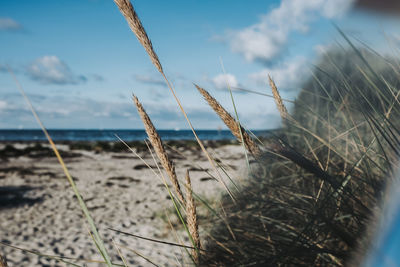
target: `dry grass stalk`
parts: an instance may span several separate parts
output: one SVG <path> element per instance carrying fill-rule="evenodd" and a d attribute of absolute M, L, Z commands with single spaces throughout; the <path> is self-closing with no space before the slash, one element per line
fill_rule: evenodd
<path fill-rule="evenodd" d="M 208 160 L 215 170 L 219 178 L 219 181 L 224 187 L 232 198 L 234 201 L 234 198 L 230 190 L 225 183 L 215 164 L 213 159 L 207 151 L 204 146 L 202 142 L 199 138 L 190 121 L 171 84 L 164 73 L 160 62 L 152 46 L 151 42 L 146 33 L 132 5 L 129 0 L 114 0 L 123 15 L 127 20 L 132 30 L 135 34 L 148 53 L 153 63 L 159 71 L 163 77 L 167 85 L 170 90 L 187 122 L 193 133 L 197 142 L 202 150 L 206 156 Z"/>
<path fill-rule="evenodd" d="M 250 136 L 240 125 L 219 103 L 216 99 L 211 96 L 207 91 L 197 85 L 195 85 L 198 90 L 204 98 L 213 109 L 219 116 L 230 130 L 235 137 L 241 142 L 242 140 L 242 135 L 245 145 L 246 149 L 255 156 L 260 155 L 261 152 L 259 147 L 258 147 Z"/>
<path fill-rule="evenodd" d="M 166 171 L 172 183 L 178 197 L 181 202 L 185 204 L 185 200 L 181 191 L 180 187 L 175 170 L 175 168 L 172 162 L 169 158 L 165 150 L 160 137 L 157 131 L 143 107 L 136 96 L 133 96 L 133 99 L 136 106 L 139 114 L 144 124 L 146 132 L 153 147 L 163 167 Z"/>
<path fill-rule="evenodd" d="M 196 249 L 192 251 L 192 255 L 194 260 L 198 265 L 199 257 L 199 251 L 201 247 L 200 238 L 199 236 L 198 225 L 196 209 L 192 192 L 191 180 L 190 179 L 189 172 L 187 169 L 185 178 L 186 180 L 186 201 L 187 199 L 185 210 L 186 208 L 187 222 L 188 228 L 193 240 Z"/>
<path fill-rule="evenodd" d="M 269 81 L 270 86 L 278 109 L 283 120 L 287 118 L 288 116 L 288 112 L 284 104 L 277 88 L 274 82 L 271 77 L 271 76 L 268 75 Z"/>
<path fill-rule="evenodd" d="M 151 42 L 147 35 L 145 30 L 130 1 L 128 0 L 114 0 L 120 11 L 123 15 L 127 21 L 131 29 L 134 33 L 139 41 L 145 49 L 149 56 L 152 62 L 156 67 L 160 73 L 164 73 L 163 72 L 162 66 L 159 60 L 157 55 L 154 50 Z"/>
<path fill-rule="evenodd" d="M 4 258 L 0 253 L 0 267 L 7 267 L 8 266 L 7 263 L 5 256 Z"/>

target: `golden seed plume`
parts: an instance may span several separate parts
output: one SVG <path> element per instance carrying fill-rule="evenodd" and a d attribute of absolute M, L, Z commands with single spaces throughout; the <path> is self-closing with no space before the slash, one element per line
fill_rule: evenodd
<path fill-rule="evenodd" d="M 286 108 L 283 103 L 282 99 L 276 86 L 270 75 L 268 75 L 269 81 L 270 86 L 278 109 L 283 120 L 287 118 L 288 116 L 288 112 Z"/>
<path fill-rule="evenodd" d="M 156 67 L 160 73 L 164 73 L 163 72 L 162 66 L 159 60 L 157 55 L 154 50 L 151 42 L 138 16 L 129 0 L 114 0 L 120 11 L 127 21 L 131 29 L 134 33 L 139 41 L 145 49 L 149 56 L 152 62 Z"/>
<path fill-rule="evenodd" d="M 180 187 L 175 170 L 175 168 L 172 162 L 169 158 L 165 150 L 160 137 L 157 131 L 143 107 L 136 96 L 133 96 L 133 99 L 136 106 L 139 114 L 144 124 L 146 132 L 153 147 L 163 167 L 166 171 L 174 188 L 179 199 L 183 203 L 185 203 L 185 200 L 181 191 Z"/>
<path fill-rule="evenodd" d="M 152 44 L 145 31 L 130 1 L 128 0 L 114 0 L 120 10 L 122 14 L 126 19 L 131 29 L 135 34 L 142 45 L 146 50 L 150 57 L 153 63 L 163 77 L 167 85 L 170 90 L 187 122 L 193 133 L 197 142 L 202 150 L 206 156 L 208 160 L 215 170 L 219 178 L 219 182 L 224 186 L 230 196 L 234 199 L 234 197 L 229 189 L 223 180 L 221 175 L 217 168 L 213 159 L 207 151 L 202 142 L 199 138 L 190 121 L 186 113 L 171 84 L 163 71 L 162 66 L 159 60 L 157 55 L 154 51 Z"/>
<path fill-rule="evenodd" d="M 185 178 L 186 180 L 186 205 L 185 210 L 186 208 L 187 222 L 188 228 L 193 240 L 196 249 L 194 250 L 193 250 L 192 254 L 193 258 L 197 265 L 199 262 L 199 251 L 201 248 L 201 244 L 199 235 L 198 224 L 196 209 L 192 192 L 191 180 L 190 179 L 189 172 L 187 169 Z"/>
<path fill-rule="evenodd" d="M 255 156 L 259 155 L 261 152 L 259 147 L 255 144 L 253 140 L 250 136 L 230 114 L 220 105 L 218 101 L 214 98 L 204 89 L 195 84 L 195 86 L 204 98 L 213 109 L 219 116 L 239 142 L 242 142 L 242 137 L 244 141 L 246 149 Z M 242 133 L 241 137 L 240 130 Z"/>

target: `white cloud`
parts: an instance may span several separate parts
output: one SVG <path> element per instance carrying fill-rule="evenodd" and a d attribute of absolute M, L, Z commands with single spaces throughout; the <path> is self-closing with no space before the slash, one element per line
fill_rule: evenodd
<path fill-rule="evenodd" d="M 22 30 L 23 27 L 16 21 L 10 18 L 0 17 L 0 31 L 18 31 Z"/>
<path fill-rule="evenodd" d="M 293 32 L 307 32 L 310 23 L 320 17 L 331 19 L 339 16 L 345 13 L 352 5 L 355 0 L 282 0 L 280 6 L 274 9 L 262 17 L 260 22 L 237 32 L 229 32 L 228 37 L 232 50 L 243 55 L 249 61 L 260 60 L 258 61 L 269 62 L 278 56 L 285 48 L 289 35 Z"/>
<path fill-rule="evenodd" d="M 233 37 L 231 41 L 231 47 L 233 51 L 242 54 L 247 61 L 260 60 L 267 61 L 273 58 L 279 54 L 281 47 L 286 41 L 286 35 L 281 32 L 272 30 L 262 30 L 261 27 L 263 25 L 255 25 L 236 33 Z"/>
<path fill-rule="evenodd" d="M 330 18 L 341 16 L 347 12 L 353 5 L 356 1 L 354 0 L 326 0 L 322 8 L 322 12 L 325 17 Z"/>
<path fill-rule="evenodd" d="M 33 63 L 28 66 L 27 71 L 28 74 L 32 79 L 44 84 L 57 84 L 61 85 L 66 84 L 76 84 L 84 82 L 87 80 L 85 76 L 81 75 L 77 75 L 72 72 L 66 63 L 65 63 L 55 56 L 43 56 L 43 57 L 36 59 Z"/>
<path fill-rule="evenodd" d="M 297 88 L 292 88 L 309 76 L 309 69 L 305 58 L 299 57 L 291 61 L 285 62 L 279 65 L 269 68 L 265 68 L 261 71 L 256 73 L 250 74 L 250 79 L 257 83 L 258 85 L 263 86 L 268 85 L 268 75 L 270 75 L 273 79 L 279 89 L 289 91 Z"/>
<path fill-rule="evenodd" d="M 227 89 L 227 85 L 228 83 L 230 87 L 238 87 L 239 85 L 239 84 L 235 76 L 231 74 L 227 73 L 228 74 L 220 74 L 216 76 L 212 79 L 212 81 L 214 85 L 217 89 Z"/>

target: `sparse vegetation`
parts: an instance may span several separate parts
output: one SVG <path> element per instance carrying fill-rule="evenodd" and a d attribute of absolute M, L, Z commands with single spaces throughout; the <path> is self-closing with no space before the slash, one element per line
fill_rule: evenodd
<path fill-rule="evenodd" d="M 294 104 L 293 111 L 289 112 L 280 96 L 278 87 L 270 76 L 270 86 L 283 122 L 282 129 L 271 138 L 260 140 L 255 138 L 204 89 L 196 85 L 197 89 L 248 152 L 253 163 L 245 183 L 239 186 L 227 174 L 220 161 L 207 152 L 206 146 L 213 147 L 214 142 L 204 143 L 198 138 L 169 81 L 165 76 L 162 66 L 142 25 L 130 2 L 126 0 L 114 0 L 157 69 L 165 80 L 194 134 L 197 142 L 188 142 L 187 146 L 193 149 L 199 146 L 209 161 L 215 174 L 212 178 L 218 180 L 226 191 L 220 207 L 216 208 L 196 194 L 196 189 L 192 188 L 189 170 L 186 175 L 184 185 L 177 175 L 170 149 L 162 141 L 141 103 L 134 96 L 134 102 L 143 121 L 148 137 L 158 159 L 153 161 L 165 168 L 169 182 L 155 169 L 154 174 L 160 178 L 169 194 L 175 212 L 191 244 L 174 244 L 185 248 L 192 265 L 209 266 L 302 266 L 322 265 L 345 266 L 356 252 L 363 253 L 369 248 L 370 239 L 364 238 L 373 214 L 379 209 L 386 185 L 391 183 L 400 150 L 398 117 L 400 110 L 398 98 L 400 91 L 399 67 L 397 61 L 379 56 L 371 51 L 357 48 L 344 36 L 348 43 L 348 48 L 327 53 L 314 68 L 312 77 L 302 85 L 303 89 Z M 61 158 L 69 155 L 61 153 L 53 146 L 52 148 L 64 169 L 94 235 L 93 239 L 108 266 L 114 266 L 85 204 Z M 98 142 L 89 144 L 76 143 L 70 145 L 71 149 L 117 152 L 134 146 L 137 152 L 152 151 L 146 144 L 137 142 L 115 144 L 107 142 Z M 3 150 L 5 156 L 27 153 L 49 153 L 50 149 L 39 145 L 21 150 L 6 146 Z M 208 216 L 200 221 L 196 210 L 200 205 L 203 210 L 209 211 Z M 171 140 L 166 144 L 175 149 L 182 144 Z M 138 254 L 149 262 L 155 264 L 144 255 Z M 206 226 L 199 228 L 199 222 L 205 222 Z"/>
<path fill-rule="evenodd" d="M 397 160 L 398 144 L 397 114 L 399 110 L 397 72 L 393 61 L 380 57 L 365 50 L 331 52 L 324 56 L 316 67 L 312 77 L 304 84 L 303 89 L 295 103 L 292 114 L 283 117 L 285 123 L 280 135 L 273 143 L 266 146 L 264 155 L 258 158 L 260 164 L 249 178 L 248 183 L 237 199 L 237 203 L 232 203 L 227 197 L 224 201 L 227 224 L 215 218 L 220 223 L 210 232 L 214 239 L 209 240 L 207 249 L 213 253 L 204 254 L 203 265 L 223 266 L 262 265 L 274 266 L 287 265 L 335 265 L 339 266 L 346 265 L 356 252 L 363 253 L 368 249 L 371 235 L 366 230 L 384 193 L 385 185 L 391 183 Z M 282 103 L 278 98 L 276 103 Z"/>

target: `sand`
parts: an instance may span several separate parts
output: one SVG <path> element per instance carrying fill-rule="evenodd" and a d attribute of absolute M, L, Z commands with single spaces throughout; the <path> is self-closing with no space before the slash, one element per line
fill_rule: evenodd
<path fill-rule="evenodd" d="M 163 184 L 157 176 L 130 152 L 122 148 L 114 152 L 95 146 L 83 149 L 79 146 L 68 144 L 57 145 L 62 150 L 65 161 L 98 227 L 113 261 L 122 263 L 110 239 L 121 245 L 121 252 L 131 266 L 153 266 L 128 248 L 144 255 L 160 266 L 179 266 L 183 262 L 190 264 L 185 251 L 180 248 L 143 240 L 113 232 L 107 228 L 117 229 L 145 237 L 178 243 L 176 235 L 186 244 L 190 245 L 183 230 L 173 212 L 173 205 Z M 1 143 L 0 148 L 0 236 L 1 242 L 22 248 L 39 251 L 40 253 L 81 259 L 102 260 L 88 233 L 88 228 L 73 192 L 56 159 L 45 143 L 39 145 L 31 143 Z M 189 169 L 191 174 L 193 190 L 203 198 L 212 203 L 216 202 L 224 191 L 220 183 L 211 178 L 202 168 L 215 175 L 208 162 L 199 149 L 190 142 L 174 142 L 172 145 L 181 153 L 167 149 L 175 164 L 179 179 L 183 181 L 185 170 Z M 245 170 L 243 151 L 241 146 L 231 144 L 223 145 L 210 142 L 205 143 L 221 162 L 227 166 L 231 177 L 239 181 Z M 0 253 L 6 255 L 9 266 L 66 266 L 66 264 L 4 246 L 0 244 Z M 136 150 L 157 171 L 156 165 L 148 151 L 142 148 Z M 70 260 L 81 266 L 105 266 L 104 264 Z M 207 225 L 201 225 L 201 235 L 206 235 Z M 200 206 L 200 216 L 207 216 L 206 210 Z M 167 217 L 170 217 L 175 230 L 171 230 Z"/>

